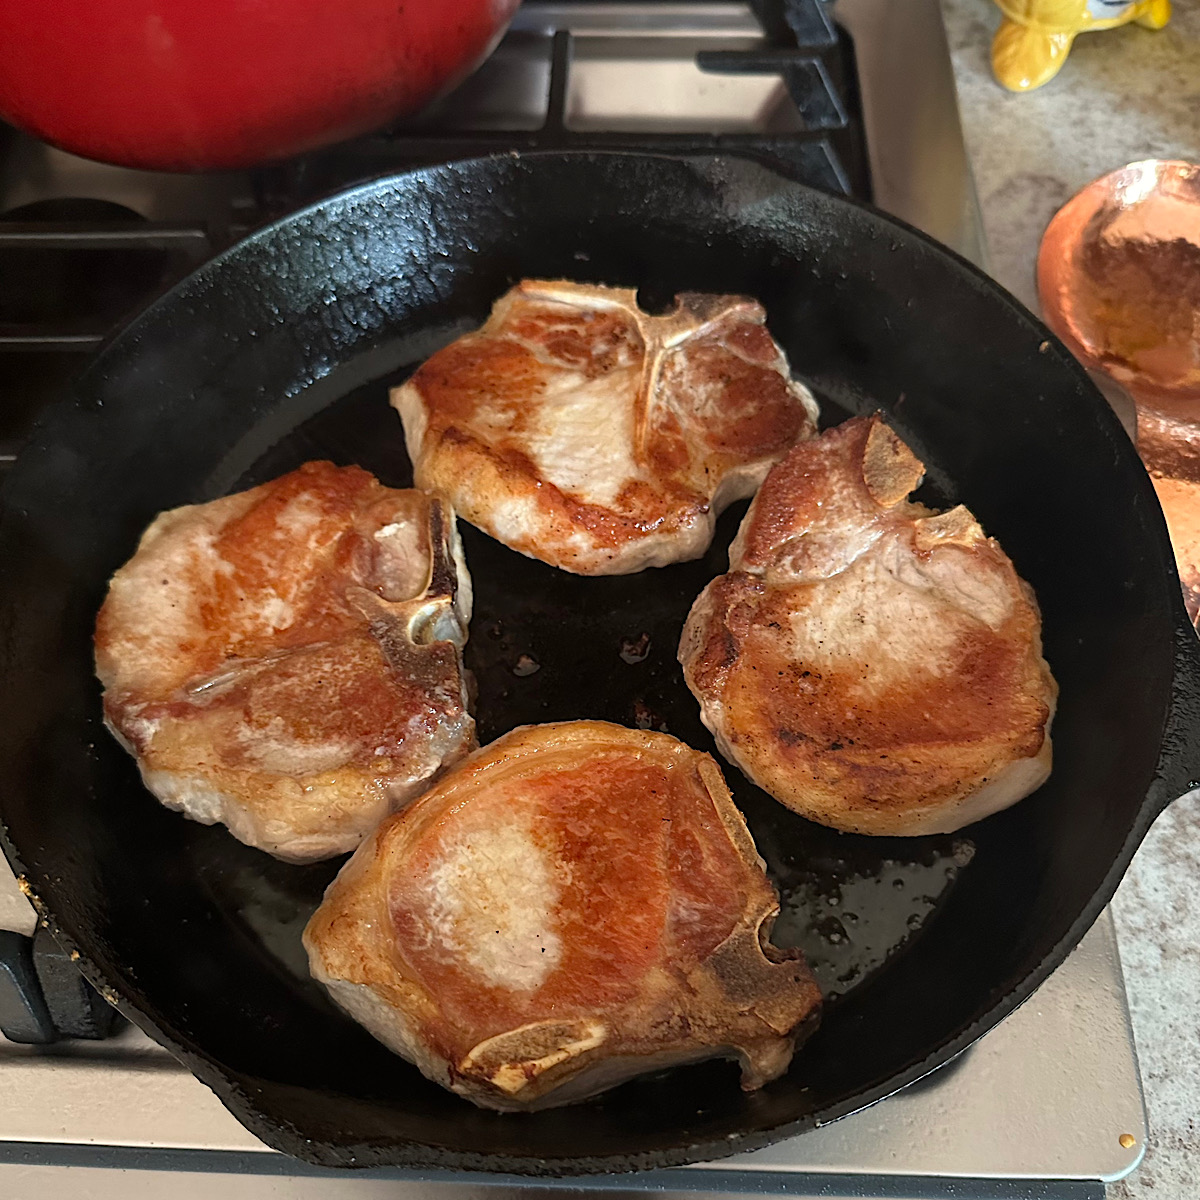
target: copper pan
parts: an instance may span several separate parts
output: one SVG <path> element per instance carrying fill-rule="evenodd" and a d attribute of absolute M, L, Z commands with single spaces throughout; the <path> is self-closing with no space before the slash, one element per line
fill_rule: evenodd
<path fill-rule="evenodd" d="M 1091 372 L 1102 374 L 1129 393 L 1136 406 L 1136 439 L 1140 453 L 1149 468 L 1170 528 L 1190 614 L 1195 622 L 1200 614 L 1200 166 L 1182 161 L 1148 160 L 1134 163 L 1099 178 L 1079 192 L 1055 215 L 1042 239 L 1038 261 L 1038 286 L 1045 320 Z"/>

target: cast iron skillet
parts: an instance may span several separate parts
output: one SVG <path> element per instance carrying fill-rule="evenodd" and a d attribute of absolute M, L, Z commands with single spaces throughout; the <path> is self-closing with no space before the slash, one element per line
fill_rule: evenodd
<path fill-rule="evenodd" d="M 184 281 L 107 348 L 41 427 L 8 482 L 0 528 L 0 752 L 5 850 L 59 937 L 126 1014 L 173 1051 L 266 1143 L 322 1165 L 391 1164 L 560 1175 L 675 1165 L 756 1147 L 854 1111 L 947 1062 L 1019 1004 L 1071 950 L 1101 910 L 1155 815 L 1198 774 L 1200 667 L 1155 495 L 1117 421 L 1059 342 L 989 280 L 917 233 L 873 211 L 784 181 L 749 162 L 626 155 L 548 154 L 487 159 L 410 172 L 344 193 L 263 230 Z M 956 836 L 887 841 L 834 834 L 789 813 L 725 768 L 784 901 L 776 940 L 804 945 L 831 997 L 823 1025 L 783 1078 L 753 1095 L 739 1092 L 733 1065 L 714 1062 L 635 1082 L 583 1106 L 521 1116 L 487 1114 L 431 1084 L 336 1012 L 307 976 L 298 933 L 339 863 L 289 867 L 163 809 L 141 789 L 133 763 L 102 728 L 89 636 L 105 583 L 157 511 L 258 483 L 315 456 L 362 463 L 391 485 L 406 484 L 410 470 L 384 390 L 440 345 L 483 319 L 492 301 L 517 279 L 540 275 L 638 286 L 650 306 L 681 290 L 741 292 L 761 298 L 795 372 L 819 393 L 827 423 L 880 407 L 928 465 L 926 500 L 968 504 L 1035 588 L 1044 612 L 1046 653 L 1061 687 L 1052 778 L 1033 798 Z M 478 595 L 467 659 L 478 678 L 481 741 L 523 722 L 591 716 L 663 729 L 712 750 L 673 658 L 682 619 L 702 584 L 723 568 L 734 512 L 705 560 L 619 579 L 578 579 L 519 557 L 470 529 L 465 544 Z M 514 674 L 521 654 L 541 669 Z"/>

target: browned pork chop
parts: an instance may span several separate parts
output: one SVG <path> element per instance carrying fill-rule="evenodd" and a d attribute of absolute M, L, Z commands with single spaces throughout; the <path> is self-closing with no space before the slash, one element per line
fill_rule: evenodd
<path fill-rule="evenodd" d="M 798 951 L 780 951 L 766 940 L 779 903 L 714 760 L 663 734 L 636 731 L 600 722 L 582 721 L 520 728 L 475 753 L 408 809 L 387 820 L 343 868 L 303 935 L 313 973 L 347 1012 L 430 1078 L 484 1107 L 511 1110 L 547 1107 L 579 1100 L 645 1071 L 717 1055 L 740 1060 L 744 1088 L 755 1089 L 785 1071 L 798 1040 L 816 1027 L 821 995 Z"/>
<path fill-rule="evenodd" d="M 847 831 L 886 836 L 950 832 L 1019 801 L 1043 783 L 1052 767 L 1049 728 L 1058 689 L 1042 656 L 1040 615 L 1032 590 L 1020 579 L 1004 552 L 962 505 L 941 514 L 905 500 L 925 470 L 906 445 L 878 418 L 853 420 L 797 448 L 767 476 L 731 548 L 729 573 L 713 581 L 698 598 L 685 625 L 679 653 L 687 681 L 723 753 L 772 796 L 811 819 Z"/>
<path fill-rule="evenodd" d="M 224 822 L 241 841 L 298 862 L 350 851 L 391 811 L 425 788 L 439 770 L 474 746 L 474 726 L 466 703 L 461 657 L 472 597 L 450 507 L 418 491 L 386 489 L 364 470 L 316 461 L 259 488 L 161 514 L 147 529 L 133 558 L 114 575 L 96 626 L 95 649 L 107 724 L 138 761 L 146 786 L 166 805 L 205 823 Z"/>
<path fill-rule="evenodd" d="M 634 290 L 563 282 L 524 281 L 498 300 L 486 325 L 435 354 L 390 398 L 402 417 L 417 485 L 447 495 L 464 518 L 519 552 L 580 574 L 622 574 L 700 556 L 710 543 L 716 516 L 728 503 L 753 494 L 768 470 L 794 442 L 815 432 L 816 405 L 807 389 L 788 378 L 787 361 L 765 327 L 762 306 L 743 297 L 684 293 L 666 316 L 649 316 L 638 307 Z"/>

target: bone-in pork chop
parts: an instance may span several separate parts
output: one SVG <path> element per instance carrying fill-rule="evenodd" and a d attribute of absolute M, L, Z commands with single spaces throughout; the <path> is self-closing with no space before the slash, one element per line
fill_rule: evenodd
<path fill-rule="evenodd" d="M 577 1101 L 645 1071 L 719 1055 L 740 1060 L 743 1088 L 755 1089 L 785 1071 L 798 1040 L 815 1027 L 821 995 L 798 951 L 779 950 L 766 939 L 779 902 L 714 760 L 663 734 L 582 721 L 519 728 L 471 756 L 410 808 L 388 819 L 341 870 L 304 934 L 312 970 L 341 1007 L 430 1078 L 485 1107 L 511 1110 L 547 1107 Z"/>
<path fill-rule="evenodd" d="M 162 513 L 147 529 L 133 558 L 114 575 L 96 626 L 95 649 L 107 724 L 138 761 L 145 784 L 164 804 L 205 823 L 223 822 L 242 841 L 296 862 L 327 857 L 354 849 L 385 815 L 424 789 L 439 770 L 474 746 L 474 726 L 466 702 L 461 656 L 470 609 L 470 586 L 450 506 L 419 491 L 387 489 L 361 468 L 314 462 L 268 484 L 212 502 Z"/>
<path fill-rule="evenodd" d="M 905 499 L 921 480 L 923 465 L 877 416 L 853 420 L 796 448 L 767 476 L 731 547 L 729 573 L 713 581 L 698 598 L 685 625 L 679 653 L 687 681 L 723 754 L 778 800 L 813 820 L 847 831 L 886 836 L 952 831 L 1016 802 L 1044 783 L 1052 767 L 1049 728 L 1058 690 L 1041 652 L 1041 621 L 1034 595 L 1000 547 L 962 505 L 940 514 Z"/>
<path fill-rule="evenodd" d="M 579 574 L 621 574 L 701 556 L 709 544 L 717 515 L 729 502 L 752 495 L 773 463 L 815 429 L 816 405 L 808 389 L 789 379 L 786 359 L 765 327 L 762 306 L 744 297 L 682 293 L 673 312 L 653 317 L 639 309 L 634 290 L 561 282 L 525 281 L 497 300 L 487 324 L 436 353 L 390 398 L 402 418 L 417 485 L 449 496 L 460 515 L 516 551 Z"/>

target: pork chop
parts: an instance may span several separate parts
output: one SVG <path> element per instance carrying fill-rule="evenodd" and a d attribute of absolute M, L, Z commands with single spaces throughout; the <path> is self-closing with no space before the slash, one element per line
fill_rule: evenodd
<path fill-rule="evenodd" d="M 815 432 L 816 404 L 806 387 L 789 379 L 786 358 L 765 327 L 762 306 L 744 297 L 682 293 L 673 311 L 657 317 L 640 310 L 633 290 L 564 282 L 523 281 L 497 301 L 485 326 L 439 351 L 390 396 L 403 422 L 417 485 L 447 495 L 464 518 L 519 552 L 577 574 L 623 574 L 701 556 L 710 543 L 716 517 L 731 501 L 753 495 L 769 468 L 798 440 Z"/>
<path fill-rule="evenodd" d="M 470 585 L 450 506 L 419 491 L 387 489 L 361 468 L 313 462 L 268 484 L 208 503 L 164 512 L 148 527 L 132 559 L 116 572 L 96 623 L 95 648 L 106 723 L 138 761 L 145 784 L 164 804 L 204 823 L 224 822 L 238 839 L 285 859 L 303 862 L 350 851 L 388 813 L 424 789 L 441 768 L 474 747 L 474 724 L 467 706 L 461 657 L 471 605 Z"/>
<path fill-rule="evenodd" d="M 887 836 L 949 832 L 1013 804 L 1043 784 L 1052 767 L 1049 729 L 1058 690 L 1042 654 L 1040 613 L 1033 593 L 1000 547 L 962 505 L 940 514 L 905 499 L 922 477 L 924 466 L 879 417 L 854 419 L 796 448 L 767 476 L 731 547 L 729 573 L 714 580 L 694 602 L 678 651 L 686 679 L 723 754 L 776 799 L 812 820 L 846 831 Z"/>
<path fill-rule="evenodd" d="M 431 1079 L 484 1107 L 511 1111 L 556 1106 L 585 1098 L 645 1071 L 716 1056 L 740 1060 L 743 1088 L 755 1089 L 785 1071 L 798 1041 L 816 1025 L 821 995 L 799 952 L 776 949 L 766 939 L 779 902 L 714 760 L 666 735 L 583 721 L 518 728 L 470 757 L 410 808 L 387 820 L 342 869 L 304 933 L 312 971 L 347 1012 Z"/>

